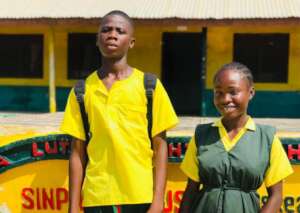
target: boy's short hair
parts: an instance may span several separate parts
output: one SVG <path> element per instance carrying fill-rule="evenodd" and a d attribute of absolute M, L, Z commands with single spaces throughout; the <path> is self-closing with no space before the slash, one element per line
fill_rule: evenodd
<path fill-rule="evenodd" d="M 227 70 L 234 70 L 239 73 L 244 77 L 242 78 L 246 78 L 250 86 L 252 86 L 254 82 L 252 73 L 250 69 L 245 65 L 239 62 L 233 62 L 226 64 L 221 67 L 214 76 L 213 81 L 213 83 L 216 83 L 217 78 L 220 73 Z"/>
<path fill-rule="evenodd" d="M 116 15 L 121 16 L 126 19 L 129 23 L 131 25 L 132 29 L 134 29 L 134 25 L 133 21 L 128 14 L 120 10 L 113 10 L 109 12 L 102 17 L 101 22 L 107 17 L 111 15 Z"/>

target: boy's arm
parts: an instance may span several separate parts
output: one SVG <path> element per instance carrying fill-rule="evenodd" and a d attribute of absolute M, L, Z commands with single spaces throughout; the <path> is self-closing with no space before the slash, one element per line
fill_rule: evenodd
<path fill-rule="evenodd" d="M 268 213 L 279 212 L 280 207 L 282 202 L 282 181 L 279 182 L 267 188 L 268 195 L 269 197 L 267 203 L 263 205 L 263 206 L 260 212 L 263 213 Z"/>
<path fill-rule="evenodd" d="M 73 139 L 71 148 L 71 152 L 69 162 L 69 213 L 78 213 L 80 212 L 81 190 L 84 177 L 86 162 L 86 151 L 85 142 L 82 141 L 78 139 Z"/>
<path fill-rule="evenodd" d="M 164 196 L 166 184 L 167 166 L 167 153 L 166 132 L 164 131 L 153 137 L 152 142 L 153 142 L 154 156 L 155 170 L 154 175 L 155 173 L 154 180 L 154 194 L 153 201 L 147 213 L 159 213 L 163 212 L 164 204 Z"/>
<path fill-rule="evenodd" d="M 192 180 L 189 177 L 186 188 L 183 195 L 180 206 L 179 213 L 189 213 L 191 209 L 190 210 L 193 200 L 194 200 L 196 195 L 199 190 L 200 182 L 196 182 Z"/>

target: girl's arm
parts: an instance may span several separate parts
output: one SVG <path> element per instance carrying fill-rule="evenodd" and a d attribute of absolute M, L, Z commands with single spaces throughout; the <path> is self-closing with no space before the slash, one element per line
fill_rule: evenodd
<path fill-rule="evenodd" d="M 190 211 L 191 206 L 193 201 L 194 200 L 196 195 L 199 190 L 200 182 L 196 182 L 192 180 L 189 177 L 186 188 L 184 192 L 183 197 L 181 201 L 179 212 L 180 213 L 189 213 Z"/>
<path fill-rule="evenodd" d="M 263 205 L 260 212 L 263 213 L 272 213 L 279 212 L 280 207 L 282 202 L 282 181 L 281 181 L 277 183 L 276 184 L 271 186 L 267 188 L 268 195 L 269 197 L 267 203 Z"/>
<path fill-rule="evenodd" d="M 72 140 L 71 148 L 71 152 L 69 162 L 69 208 L 68 212 L 71 213 L 79 213 L 80 211 L 80 200 L 81 190 L 82 184 L 84 177 L 86 162 L 86 146 L 85 142 L 82 141 L 77 139 Z"/>

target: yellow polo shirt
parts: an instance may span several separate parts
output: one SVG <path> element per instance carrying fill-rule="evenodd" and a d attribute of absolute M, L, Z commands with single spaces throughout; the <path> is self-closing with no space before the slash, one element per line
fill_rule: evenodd
<path fill-rule="evenodd" d="M 108 91 L 104 84 L 99 78 L 96 72 L 92 73 L 86 80 L 86 91 L 84 99 L 92 134 L 87 150 L 89 158 L 82 190 L 83 196 L 83 206 L 109 205 L 126 204 L 152 203 L 153 195 L 153 176 L 152 171 L 153 167 L 152 162 L 153 153 L 147 131 L 146 104 L 147 100 L 145 94 L 143 79 L 144 74 L 135 68 L 131 75 L 124 80 L 116 81 Z M 153 95 L 153 118 L 152 137 L 172 127 L 178 123 L 178 119 L 175 113 L 168 96 L 158 78 L 156 88 Z M 64 118 L 61 127 L 62 131 L 76 138 L 84 140 L 85 136 L 78 103 L 77 103 L 73 89 L 69 97 L 65 111 Z"/>
<path fill-rule="evenodd" d="M 267 187 L 274 185 L 288 176 L 293 173 L 293 170 L 285 152 L 279 139 L 275 134 L 272 144 L 270 158 L 270 165 L 266 172 L 264 182 Z M 188 145 L 188 148 L 185 154 L 185 157 L 180 167 L 183 172 L 190 178 L 198 183 L 200 180 L 199 173 L 198 160 L 196 156 L 197 154 L 197 149 L 195 141 L 195 137 L 193 136 Z M 226 150 L 226 151 L 230 151 L 236 144 L 239 140 L 245 133 L 248 129 L 249 130 L 255 131 L 256 127 L 253 120 L 250 116 L 246 124 L 231 141 L 229 137 L 226 130 L 221 121 L 221 118 L 211 125 L 218 127 L 220 136 Z"/>

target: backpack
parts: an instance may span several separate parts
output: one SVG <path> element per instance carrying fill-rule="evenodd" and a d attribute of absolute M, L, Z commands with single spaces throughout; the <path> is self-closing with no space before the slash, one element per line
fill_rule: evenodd
<path fill-rule="evenodd" d="M 156 86 L 156 80 L 157 80 L 156 76 L 150 73 L 145 73 L 144 76 L 144 83 L 145 93 L 147 100 L 147 113 L 146 115 L 148 122 L 147 132 L 148 130 L 148 136 L 151 142 L 151 148 L 153 148 L 151 133 L 152 129 L 152 114 L 153 96 L 153 92 Z M 74 88 L 75 95 L 80 108 L 80 111 L 84 128 L 86 140 L 87 145 L 91 137 L 90 126 L 88 120 L 88 116 L 86 112 L 84 103 L 85 85 L 85 80 L 79 80 L 76 84 Z"/>

